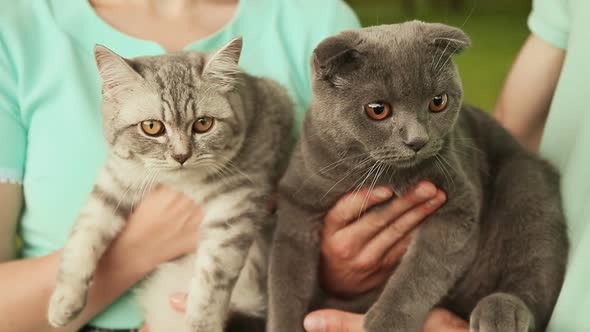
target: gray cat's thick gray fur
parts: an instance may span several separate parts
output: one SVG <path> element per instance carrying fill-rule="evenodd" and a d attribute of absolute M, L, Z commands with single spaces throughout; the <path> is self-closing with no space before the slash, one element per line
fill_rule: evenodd
<path fill-rule="evenodd" d="M 430 24 L 414 21 L 344 32 L 326 39 L 316 48 L 313 58 L 313 102 L 304 122 L 303 134 L 279 187 L 278 222 L 272 246 L 269 277 L 269 332 L 303 331 L 302 322 L 308 311 L 327 306 L 367 313 L 363 323 L 366 332 L 419 331 L 426 316 L 433 307 L 440 305 L 470 320 L 471 331 L 492 332 L 541 331 L 546 326 L 563 280 L 568 247 L 560 198 L 558 174 L 550 165 L 525 150 L 509 133 L 483 112 L 463 105 L 463 92 L 458 72 L 450 57 L 470 45 L 468 37 L 459 29 L 440 24 Z M 382 288 L 357 299 L 332 299 L 319 288 L 317 277 L 319 258 L 319 231 L 325 214 L 344 193 L 362 186 L 388 185 L 401 194 L 421 180 L 429 180 L 446 192 L 449 201 L 419 226 L 417 234 L 398 267 Z M 381 121 L 370 120 L 363 107 L 376 101 L 391 103 L 392 115 Z M 429 111 L 429 103 L 435 95 L 448 95 L 447 109 L 437 113 Z"/>
<path fill-rule="evenodd" d="M 95 50 L 96 61 L 103 83 L 103 126 L 108 148 L 107 160 L 64 248 L 56 286 L 50 301 L 48 319 L 52 326 L 63 326 L 72 320 L 84 307 L 87 293 L 99 259 L 123 227 L 134 207 L 155 184 L 163 184 L 189 197 L 178 196 L 174 202 L 191 199 L 203 209 L 204 217 L 200 224 L 198 250 L 194 253 L 160 265 L 146 280 L 137 294 L 151 332 L 185 331 L 196 332 L 222 332 L 229 312 L 236 311 L 243 315 L 264 317 L 266 304 L 266 274 L 267 254 L 273 222 L 268 210 L 268 202 L 286 165 L 290 144 L 293 105 L 285 89 L 273 81 L 248 75 L 239 69 L 238 62 L 242 46 L 242 38 L 236 38 L 215 53 L 184 52 L 160 56 L 125 59 L 99 45 Z M 177 291 L 188 292 L 187 315 L 173 311 L 166 298 Z"/>

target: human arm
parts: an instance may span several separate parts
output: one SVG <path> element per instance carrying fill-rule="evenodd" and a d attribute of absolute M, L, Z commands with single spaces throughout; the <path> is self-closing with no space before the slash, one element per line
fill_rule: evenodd
<path fill-rule="evenodd" d="M 311 312 L 305 319 L 304 324 L 306 332 L 363 332 L 362 325 L 364 315 L 328 309 Z M 469 327 L 468 323 L 450 311 L 440 308 L 436 308 L 431 311 L 422 328 L 421 332 L 469 332 Z M 185 293 L 177 293 L 170 296 L 169 301 L 173 309 L 179 312 L 184 312 L 186 309 L 186 300 L 187 298 Z M 140 332 L 150 332 L 147 326 L 140 330 Z"/>
<path fill-rule="evenodd" d="M 571 7 L 566 2 L 558 0 L 534 0 L 531 13 L 528 19 L 528 24 L 531 34 L 523 46 L 508 76 L 498 100 L 494 114 L 497 119 L 524 145 L 531 150 L 536 151 L 539 145 L 553 96 L 557 86 L 568 47 L 570 26 L 571 21 L 569 12 Z"/>
<path fill-rule="evenodd" d="M 329 309 L 324 310 L 319 310 L 312 313 L 307 316 L 304 325 L 307 332 L 364 332 L 362 326 L 364 315 Z M 430 313 L 422 327 L 421 332 L 469 332 L 469 327 L 468 323 L 449 311 L 441 308 L 435 308 Z"/>
<path fill-rule="evenodd" d="M 534 34 L 531 34 L 520 51 L 508 75 L 497 101 L 494 111 L 494 117 L 526 147 L 532 151 L 537 151 L 539 146 L 552 98 L 559 78 L 565 55 L 565 51 L 546 42 Z"/>
<path fill-rule="evenodd" d="M 0 202 L 2 202 L 2 208 L 0 208 L 0 263 L 14 258 L 16 254 L 16 234 L 17 222 L 23 206 L 22 190 L 22 186 L 18 184 L 4 183 L 0 183 Z"/>
<path fill-rule="evenodd" d="M 148 196 L 132 215 L 126 227 L 100 261 L 89 295 L 87 306 L 73 323 L 62 329 L 50 329 L 46 319 L 47 304 L 54 285 L 60 258 L 60 250 L 42 257 L 11 261 L 0 263 L 0 293 L 4 294 L 0 302 L 0 332 L 19 331 L 75 331 L 85 324 L 161 262 L 171 259 L 194 250 L 197 242 L 198 228 L 201 218 L 201 210 L 191 201 L 182 195 L 165 188 L 160 188 Z M 5 219 L 0 221 L 0 226 L 12 222 Z"/>
<path fill-rule="evenodd" d="M 445 194 L 429 182 L 421 182 L 417 186 L 401 197 L 392 199 L 393 193 L 391 189 L 384 187 L 375 189 L 372 195 L 367 196 L 366 189 L 356 195 L 348 194 L 342 197 L 326 215 L 321 232 L 321 248 L 320 283 L 325 290 L 340 297 L 353 297 L 366 292 L 385 282 L 403 255 L 412 238 L 412 232 L 421 221 L 440 207 L 446 200 Z M 384 206 L 367 211 L 374 206 L 386 202 Z M 369 198 L 365 203 L 365 196 Z"/>

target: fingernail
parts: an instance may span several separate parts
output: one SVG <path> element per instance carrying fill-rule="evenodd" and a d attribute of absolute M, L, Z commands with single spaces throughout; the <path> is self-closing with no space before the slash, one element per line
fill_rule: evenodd
<path fill-rule="evenodd" d="M 437 198 L 435 198 L 430 200 L 426 203 L 428 207 L 432 207 L 431 208 L 436 206 L 440 204 L 440 200 Z"/>
<path fill-rule="evenodd" d="M 436 194 L 436 190 L 432 190 L 432 187 L 430 186 L 425 185 L 421 185 L 415 190 L 415 194 L 418 198 L 423 199 L 427 199 L 432 197 Z"/>
<path fill-rule="evenodd" d="M 392 191 L 388 189 L 384 188 L 378 188 L 374 190 L 373 191 L 373 196 L 379 199 L 383 199 L 391 197 L 392 193 Z"/>
<path fill-rule="evenodd" d="M 426 204 L 430 207 L 435 207 L 440 206 L 445 202 L 446 198 L 445 194 L 443 193 L 437 193 L 437 195 L 433 198 L 429 200 Z"/>
<path fill-rule="evenodd" d="M 186 301 L 186 297 L 187 295 L 188 294 L 179 292 L 177 293 L 173 293 L 175 294 L 171 295 L 170 300 L 173 304 L 182 304 Z"/>
<path fill-rule="evenodd" d="M 322 318 L 317 316 L 318 315 L 308 315 L 304 320 L 304 327 L 307 332 L 322 332 L 324 328 L 324 322 Z"/>

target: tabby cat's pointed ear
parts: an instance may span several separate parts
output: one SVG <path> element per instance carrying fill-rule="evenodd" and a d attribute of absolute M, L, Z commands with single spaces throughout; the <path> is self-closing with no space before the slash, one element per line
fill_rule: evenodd
<path fill-rule="evenodd" d="M 131 67 L 127 61 L 106 47 L 101 45 L 96 45 L 94 49 L 95 60 L 102 80 L 103 95 L 108 98 L 109 97 L 113 98 L 118 97 L 122 92 L 131 91 L 139 84 L 143 81 L 143 78 Z"/>
<path fill-rule="evenodd" d="M 242 37 L 238 37 L 233 39 L 217 51 L 210 55 L 203 70 L 203 78 L 207 81 L 214 83 L 226 90 L 230 90 L 235 87 L 239 80 L 240 69 L 238 65 L 242 49 Z"/>
<path fill-rule="evenodd" d="M 453 54 L 458 53 L 471 46 L 471 40 L 461 29 L 443 24 L 437 23 L 428 24 L 429 28 L 429 37 L 433 45 L 438 48 L 442 48 L 444 53 Z"/>
<path fill-rule="evenodd" d="M 320 43 L 313 52 L 312 61 L 312 66 L 314 74 L 316 80 L 325 80 L 335 84 L 339 81 L 338 76 L 359 68 L 364 63 L 365 57 L 356 47 L 357 41 L 357 36 L 352 32 L 345 32 L 335 36 L 327 38 Z"/>

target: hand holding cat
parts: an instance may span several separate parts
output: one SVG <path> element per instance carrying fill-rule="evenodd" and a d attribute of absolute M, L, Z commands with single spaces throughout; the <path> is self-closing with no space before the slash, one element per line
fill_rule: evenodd
<path fill-rule="evenodd" d="M 367 202 L 365 202 L 366 192 L 359 192 L 358 195 L 350 194 L 343 196 L 327 214 L 322 231 L 322 257 L 321 278 L 323 286 L 328 290 L 337 294 L 350 296 L 365 292 L 384 282 L 403 254 L 411 240 L 412 230 L 427 216 L 432 213 L 446 201 L 446 195 L 428 182 L 421 182 L 412 190 L 403 196 L 392 200 L 393 191 L 386 187 L 374 189 Z M 354 326 L 361 327 L 362 316 L 335 311 L 327 311 L 328 327 L 335 331 L 357 331 Z M 430 330 L 425 328 L 424 332 L 439 331 L 443 323 L 441 312 L 434 311 L 424 327 L 432 326 Z M 170 299 L 171 306 L 178 311 L 184 311 L 186 304 L 186 294 L 174 294 Z M 381 208 L 364 213 L 371 208 L 391 199 Z M 147 325 L 140 332 L 149 332 Z M 351 255 L 342 255 L 347 252 L 354 253 Z"/>
<path fill-rule="evenodd" d="M 328 309 L 316 311 L 307 316 L 304 324 L 307 332 L 363 332 L 362 323 L 363 325 L 363 315 Z M 441 308 L 436 308 L 431 311 L 423 325 L 422 332 L 469 332 L 468 323 L 455 315 L 451 312 Z"/>
<path fill-rule="evenodd" d="M 320 279 L 324 289 L 336 295 L 348 297 L 360 294 L 370 290 L 381 284 L 388 278 L 409 245 L 414 228 L 430 214 L 437 210 L 446 201 L 446 194 L 428 182 L 420 182 L 414 189 L 407 192 L 404 196 L 391 200 L 393 192 L 390 188 L 382 187 L 374 189 L 371 195 L 367 195 L 366 188 L 356 195 L 351 193 L 342 197 L 326 215 L 322 231 Z M 372 207 L 389 200 L 383 206 L 367 211 Z"/>
<path fill-rule="evenodd" d="M 124 243 L 129 248 L 138 248 L 136 258 L 138 260 L 143 260 L 146 273 L 161 263 L 194 251 L 197 245 L 199 227 L 203 214 L 198 205 L 185 195 L 172 190 L 164 186 L 159 186 L 147 195 L 134 211 L 115 244 Z"/>
<path fill-rule="evenodd" d="M 305 321 L 305 327 L 308 332 L 362 332 L 362 323 L 363 315 L 328 309 L 329 310 L 321 310 L 311 313 Z M 434 308 L 430 313 L 423 326 L 422 332 L 469 332 L 468 323 L 455 315 L 451 312 L 441 308 Z M 180 293 L 172 295 L 169 300 L 173 309 L 182 312 L 186 309 L 186 294 Z M 145 325 L 139 332 L 149 332 L 149 328 Z M 311 317 L 314 317 L 314 325 L 312 325 Z"/>

